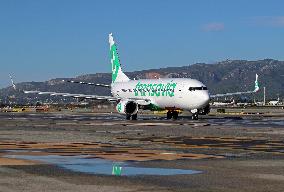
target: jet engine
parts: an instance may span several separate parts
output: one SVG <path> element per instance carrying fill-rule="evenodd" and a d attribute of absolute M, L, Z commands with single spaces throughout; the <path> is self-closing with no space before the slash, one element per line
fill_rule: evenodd
<path fill-rule="evenodd" d="M 203 115 L 205 115 L 209 113 L 210 111 L 210 105 L 209 104 L 203 108 L 198 110 L 198 114 Z"/>
<path fill-rule="evenodd" d="M 123 114 L 132 115 L 137 114 L 138 110 L 138 105 L 135 101 L 127 100 L 122 100 L 117 104 L 116 109 L 118 112 L 119 113 Z"/>

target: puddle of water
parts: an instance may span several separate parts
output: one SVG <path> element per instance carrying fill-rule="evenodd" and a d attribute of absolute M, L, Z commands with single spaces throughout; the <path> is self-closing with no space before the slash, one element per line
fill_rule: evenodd
<path fill-rule="evenodd" d="M 90 156 L 67 156 L 51 155 L 43 156 L 21 155 L 8 155 L 5 157 L 12 158 L 41 161 L 46 163 L 58 165 L 59 166 L 73 171 L 86 173 L 97 174 L 112 175 L 113 167 L 114 165 L 118 165 L 122 167 L 122 171 L 121 175 L 124 176 L 148 175 L 170 175 L 191 174 L 197 174 L 202 173 L 201 171 L 182 169 L 155 168 L 137 167 L 133 166 L 129 163 L 118 162 L 114 162 L 109 160 L 94 158 L 87 158 Z"/>
<path fill-rule="evenodd" d="M 277 125 L 284 126 L 284 121 L 275 121 L 273 122 L 272 120 L 272 123 Z"/>

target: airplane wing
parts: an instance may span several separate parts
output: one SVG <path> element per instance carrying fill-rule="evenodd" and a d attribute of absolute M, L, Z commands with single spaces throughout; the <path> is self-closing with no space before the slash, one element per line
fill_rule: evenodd
<path fill-rule="evenodd" d="M 258 76 L 256 73 L 255 88 L 253 91 L 240 92 L 230 93 L 220 94 L 210 95 L 211 98 L 213 98 L 227 96 L 239 95 L 246 94 L 250 94 L 258 92 L 260 88 L 259 89 Z"/>
<path fill-rule="evenodd" d="M 110 96 L 105 96 L 93 95 L 77 94 L 66 93 L 50 92 L 34 91 L 24 91 L 24 93 L 29 94 L 34 94 L 45 95 L 56 96 L 71 97 L 81 99 L 88 99 L 97 100 L 101 100 L 116 101 L 121 99 L 119 98 L 118 98 Z"/>
<path fill-rule="evenodd" d="M 29 94 L 34 94 L 45 95 L 56 96 L 71 97 L 81 99 L 101 100 L 112 101 L 118 101 L 122 99 L 118 97 L 108 96 L 90 95 L 80 94 L 62 93 L 55 92 L 51 92 L 33 91 L 24 91 L 24 93 Z M 151 101 L 150 99 L 134 98 L 129 98 L 127 99 L 135 101 L 138 103 L 142 105 L 146 105 L 150 103 Z"/>
<path fill-rule="evenodd" d="M 116 101 L 121 99 L 119 98 L 118 98 L 110 96 L 106 96 L 92 95 L 79 94 L 63 93 L 53 92 L 35 91 L 24 91 L 24 93 L 29 94 L 34 94 L 45 95 L 56 96 L 71 97 L 81 99 L 101 100 Z M 97 86 L 106 87 L 110 87 L 110 85 L 102 84 L 90 83 L 78 81 L 64 80 L 61 81 L 66 82 L 74 83 L 90 85 Z"/>
<path fill-rule="evenodd" d="M 61 80 L 64 82 L 74 83 L 81 84 L 90 85 L 95 86 L 106 87 L 110 88 L 110 85 L 106 84 L 91 83 L 87 82 L 78 81 L 68 80 Z"/>

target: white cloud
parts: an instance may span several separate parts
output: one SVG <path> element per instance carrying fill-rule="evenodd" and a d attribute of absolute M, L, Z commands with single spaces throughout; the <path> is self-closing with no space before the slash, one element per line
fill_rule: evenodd
<path fill-rule="evenodd" d="M 220 31 L 224 30 L 225 26 L 224 27 L 224 23 L 218 22 L 211 22 L 213 23 L 209 23 L 202 26 L 202 30 L 205 31 L 209 32 L 212 31 Z"/>
<path fill-rule="evenodd" d="M 259 26 L 272 27 L 284 27 L 284 16 L 263 16 L 261 17 L 256 17 L 252 18 L 253 25 L 254 24 Z"/>

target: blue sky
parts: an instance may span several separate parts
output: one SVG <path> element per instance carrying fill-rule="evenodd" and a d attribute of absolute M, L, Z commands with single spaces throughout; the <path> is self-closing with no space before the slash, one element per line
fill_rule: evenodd
<path fill-rule="evenodd" d="M 233 1 L 225 0 L 135 0 L 52 0 L 0 0 L 0 88 L 9 85 L 8 73 L 14 74 L 16 82 L 29 81 L 42 81 L 57 77 L 69 77 L 98 72 L 110 72 L 110 62 L 108 56 L 108 33 L 113 32 L 118 46 L 121 62 L 125 71 L 130 71 L 171 66 L 183 66 L 198 62 L 210 63 L 227 59 L 243 59 L 254 60 L 268 58 L 284 60 L 283 46 L 284 42 L 284 1 L 278 0 L 237 0 Z"/>

